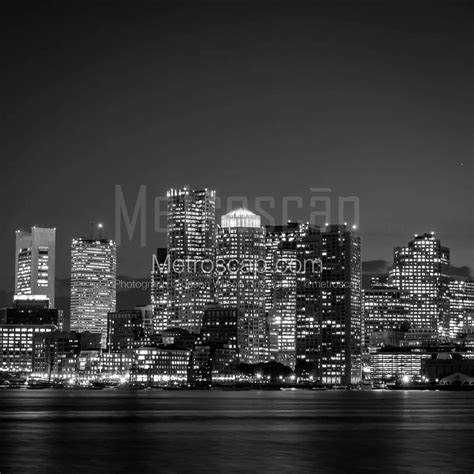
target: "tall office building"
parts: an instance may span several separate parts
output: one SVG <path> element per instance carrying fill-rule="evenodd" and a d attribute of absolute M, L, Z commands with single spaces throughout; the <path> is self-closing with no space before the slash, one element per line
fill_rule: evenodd
<path fill-rule="evenodd" d="M 266 231 L 266 308 L 269 314 L 270 348 L 271 358 L 295 369 L 297 359 L 313 365 L 317 364 L 319 355 L 319 328 L 320 294 L 318 283 L 320 279 L 320 228 L 304 223 L 291 222 L 286 225 L 274 226 L 267 226 Z"/>
<path fill-rule="evenodd" d="M 260 217 L 246 209 L 240 208 L 228 213 L 222 217 L 217 239 L 217 262 L 216 269 L 217 273 L 216 292 L 218 302 L 226 307 L 236 308 L 239 312 L 239 319 L 238 324 L 240 361 L 248 363 L 256 363 L 268 360 L 269 349 L 268 344 L 268 327 L 265 309 L 265 231 L 260 224 Z"/>
<path fill-rule="evenodd" d="M 153 316 L 152 324 L 153 328 L 153 332 L 158 334 L 170 327 L 169 318 L 170 311 L 168 285 L 169 272 L 167 267 L 169 260 L 167 260 L 167 248 L 158 248 L 156 253 L 153 258 L 153 268 L 151 278 L 151 289 L 150 293 Z"/>
<path fill-rule="evenodd" d="M 71 255 L 71 307 L 70 322 L 71 330 L 81 332 L 88 331 L 94 333 L 101 333 L 101 344 L 105 348 L 107 335 L 107 313 L 116 311 L 116 245 L 114 241 L 105 239 L 89 239 L 77 238 L 72 240 Z"/>
<path fill-rule="evenodd" d="M 158 327 L 168 326 L 182 328 L 194 333 L 199 333 L 205 305 L 213 301 L 213 268 L 215 257 L 216 236 L 215 221 L 215 191 L 206 189 L 200 190 L 192 190 L 188 185 L 181 189 L 172 189 L 167 192 L 167 255 L 169 263 L 169 268 L 165 277 L 166 285 L 165 292 L 167 299 L 167 306 L 161 317 L 166 319 L 166 324 L 162 321 L 157 323 Z"/>
<path fill-rule="evenodd" d="M 434 233 L 429 234 L 415 235 L 415 239 L 408 243 L 408 247 L 398 247 L 394 249 L 394 263 L 389 273 L 389 284 L 409 293 L 411 300 L 410 324 L 414 328 L 430 329 L 437 332 L 441 336 L 449 335 L 449 307 L 448 284 L 449 249 L 442 246 L 439 239 L 435 238 Z"/>
<path fill-rule="evenodd" d="M 360 237 L 346 225 L 329 225 L 321 235 L 322 241 L 321 309 L 320 336 L 320 375 L 323 383 L 347 384 L 360 382 L 361 377 L 361 341 L 362 337 L 361 278 L 361 244 Z"/>
<path fill-rule="evenodd" d="M 48 228 L 32 227 L 31 232 L 16 231 L 15 276 L 15 295 L 44 295 L 49 298 L 50 306 L 54 308 L 55 302 L 55 244 L 56 228 Z"/>

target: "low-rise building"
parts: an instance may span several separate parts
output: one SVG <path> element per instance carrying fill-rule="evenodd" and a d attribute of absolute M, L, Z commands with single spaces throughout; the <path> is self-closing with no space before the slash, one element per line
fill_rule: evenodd
<path fill-rule="evenodd" d="M 131 369 L 130 380 L 134 382 L 153 384 L 174 385 L 182 385 L 188 383 L 188 367 L 190 360 L 191 351 L 185 349 L 149 347 L 142 347 L 136 350 L 136 365 Z"/>
<path fill-rule="evenodd" d="M 472 359 L 473 353 L 443 352 L 444 353 L 431 354 L 431 357 L 423 361 L 422 366 L 422 374 L 431 382 L 436 382 L 457 373 L 460 373 L 470 377 L 474 377 L 474 359 Z"/>
<path fill-rule="evenodd" d="M 34 345 L 34 338 L 35 334 L 41 334 L 50 333 L 58 328 L 54 325 L 48 324 L 37 325 L 25 324 L 0 324 L 0 369 L 14 372 L 26 372 L 30 373 L 32 370 L 32 361 Z"/>

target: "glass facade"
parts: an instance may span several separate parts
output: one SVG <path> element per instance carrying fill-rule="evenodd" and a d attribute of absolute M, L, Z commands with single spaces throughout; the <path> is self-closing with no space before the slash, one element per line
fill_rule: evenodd
<path fill-rule="evenodd" d="M 255 363 L 267 361 L 269 356 L 268 335 L 268 327 L 265 309 L 265 230 L 260 225 L 260 217 L 245 209 L 241 208 L 222 216 L 217 238 L 217 262 L 216 297 L 218 302 L 224 306 L 236 308 L 239 312 L 239 319 L 238 324 L 240 361 L 248 363 Z"/>
<path fill-rule="evenodd" d="M 362 310 L 361 305 L 361 244 L 360 237 L 345 225 L 329 225 L 322 234 L 322 250 L 321 257 L 322 263 L 321 288 L 320 361 L 320 371 L 322 383 L 342 384 L 358 383 L 361 377 Z"/>
<path fill-rule="evenodd" d="M 422 328 L 429 328 L 438 332 L 439 336 L 447 336 L 449 332 L 449 307 L 448 284 L 449 249 L 441 246 L 440 241 L 432 234 L 416 235 L 414 240 L 410 241 L 407 247 L 398 247 L 394 249 L 394 263 L 389 273 L 389 284 L 409 293 L 411 301 L 410 321 L 411 327 Z"/>
<path fill-rule="evenodd" d="M 107 331 L 107 313 L 115 311 L 116 307 L 116 245 L 114 241 L 103 239 L 99 240 L 73 239 L 71 250 L 71 311 L 70 320 L 71 330 L 82 332 L 87 331 L 95 333 L 101 333 L 101 341 L 102 347 L 106 347 Z"/>
<path fill-rule="evenodd" d="M 17 231 L 16 235 L 15 266 L 15 294 L 20 296 L 29 295 L 43 295 L 49 298 L 50 306 L 54 308 L 55 302 L 55 242 L 56 230 L 53 228 L 48 228 L 32 227 L 31 232 Z"/>
<path fill-rule="evenodd" d="M 215 260 L 216 231 L 215 224 L 215 191 L 209 190 L 193 190 L 186 186 L 181 189 L 172 189 L 167 192 L 167 214 L 168 218 L 167 241 L 167 254 L 169 265 L 164 273 L 157 272 L 155 267 L 153 274 L 153 302 L 156 313 L 156 325 L 158 330 L 162 330 L 168 327 L 178 327 L 188 330 L 193 333 L 199 333 L 202 321 L 204 306 L 213 301 L 213 275 L 211 270 Z"/>
<path fill-rule="evenodd" d="M 266 227 L 266 305 L 270 320 L 270 348 L 271 358 L 290 367 L 295 369 L 296 361 L 300 360 L 317 365 L 319 354 L 319 330 L 320 292 L 318 284 L 320 280 L 320 249 L 321 241 L 319 228 L 305 223 L 289 223 L 284 226 Z"/>

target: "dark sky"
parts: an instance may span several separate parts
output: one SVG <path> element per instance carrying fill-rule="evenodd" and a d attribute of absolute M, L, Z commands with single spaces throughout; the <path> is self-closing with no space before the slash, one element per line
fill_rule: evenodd
<path fill-rule="evenodd" d="M 444 244 L 450 247 L 453 264 L 474 266 L 472 135 L 473 127 L 473 67 L 472 2 L 319 2 L 315 3 L 237 2 L 187 3 L 183 2 L 84 2 L 42 3 L 32 8 L 18 1 L 17 11 L 4 10 L 1 21 L 1 187 L 0 282 L 7 293 L 13 290 L 14 230 L 35 225 L 57 226 L 58 277 L 68 277 L 70 239 L 88 234 L 89 220 L 104 221 L 106 235 L 114 238 L 114 186 L 120 183 L 131 208 L 141 183 L 147 185 L 147 246 L 140 247 L 138 230 L 131 242 L 123 233 L 118 268 L 120 275 L 143 276 L 149 275 L 151 254 L 165 239 L 153 231 L 153 201 L 168 188 L 185 184 L 216 189 L 223 199 L 230 195 L 248 196 L 251 209 L 256 196 L 274 196 L 276 201 L 275 219 L 279 220 L 283 196 L 302 196 L 305 209 L 294 209 L 291 218 L 308 220 L 310 187 L 330 187 L 333 204 L 339 196 L 359 196 L 364 260 L 391 260 L 394 245 L 404 245 L 416 233 L 435 230 Z"/>

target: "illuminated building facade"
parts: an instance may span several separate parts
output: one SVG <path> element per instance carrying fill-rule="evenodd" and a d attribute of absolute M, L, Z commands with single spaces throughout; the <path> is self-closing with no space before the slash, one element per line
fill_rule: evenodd
<path fill-rule="evenodd" d="M 342 384 L 358 383 L 361 377 L 362 310 L 361 305 L 361 244 L 360 237 L 346 225 L 329 225 L 321 235 L 322 239 L 321 258 L 322 262 L 321 287 L 320 355 L 320 375 L 323 383 L 334 384 Z"/>
<path fill-rule="evenodd" d="M 136 350 L 136 365 L 132 369 L 130 378 L 133 382 L 165 384 L 175 384 L 179 385 L 186 384 L 188 380 L 188 369 L 191 352 L 183 349 L 148 347 L 143 347 Z"/>
<path fill-rule="evenodd" d="M 45 296 L 32 295 L 26 296 L 15 295 L 14 307 L 0 310 L 0 368 L 4 370 L 31 372 L 32 368 L 32 358 L 34 346 L 34 337 L 38 334 L 48 334 L 58 329 L 62 323 L 62 312 L 54 308 L 49 308 L 49 298 Z"/>
<path fill-rule="evenodd" d="M 248 363 L 256 363 L 268 360 L 269 351 L 268 338 L 268 327 L 265 309 L 265 230 L 260 224 L 260 217 L 243 207 L 230 212 L 222 217 L 217 239 L 217 262 L 216 269 L 217 273 L 216 292 L 217 301 L 224 306 L 236 308 L 239 312 L 238 330 L 239 334 L 239 347 L 240 361 Z"/>
<path fill-rule="evenodd" d="M 206 189 L 200 190 L 192 190 L 189 186 L 179 189 L 172 189 L 167 192 L 167 254 L 169 265 L 164 292 L 158 294 L 154 304 L 159 305 L 166 298 L 166 310 L 156 315 L 164 320 L 157 322 L 157 328 L 170 327 L 180 327 L 194 333 L 199 333 L 201 326 L 204 306 L 213 300 L 213 275 L 212 270 L 215 258 L 216 235 L 215 220 L 215 191 Z"/>
<path fill-rule="evenodd" d="M 72 240 L 71 255 L 71 307 L 70 322 L 71 330 L 82 332 L 87 331 L 101 334 L 102 347 L 106 347 L 107 331 L 107 313 L 115 311 L 116 307 L 116 245 L 114 241 L 105 239 L 93 240 L 77 238 Z"/>
<path fill-rule="evenodd" d="M 50 306 L 54 308 L 55 302 L 55 246 L 56 228 L 48 228 L 32 227 L 31 232 L 17 231 L 16 235 L 15 266 L 15 295 L 44 295 L 49 298 Z"/>
<path fill-rule="evenodd" d="M 282 226 L 266 227 L 266 308 L 269 314 L 270 324 L 270 352 L 273 359 L 294 369 L 297 359 L 316 365 L 319 358 L 319 331 L 320 293 L 318 284 L 321 275 L 320 258 L 321 237 L 319 227 L 301 223 L 292 222 Z"/>
<path fill-rule="evenodd" d="M 471 316 L 474 311 L 474 281 L 464 278 L 451 278 L 448 284 L 449 300 L 449 336 L 454 338 L 472 331 L 472 320 Z"/>
<path fill-rule="evenodd" d="M 408 292 L 402 291 L 395 287 L 391 287 L 383 285 L 373 285 L 371 289 L 363 290 L 363 307 L 364 347 L 373 347 L 384 343 L 387 339 L 386 333 L 393 333 L 401 331 L 404 325 L 407 325 L 409 320 L 411 307 L 410 296 Z"/>
<path fill-rule="evenodd" d="M 417 235 L 406 247 L 398 247 L 394 249 L 394 263 L 389 273 L 389 284 L 396 287 L 402 291 L 409 293 L 411 301 L 410 322 L 412 327 L 435 329 L 440 336 L 447 336 L 449 332 L 449 308 L 448 285 L 449 279 L 447 275 L 449 263 L 449 249 L 442 246 L 439 240 L 432 234 Z"/>
<path fill-rule="evenodd" d="M 100 335 L 86 332 L 81 333 L 66 331 L 56 331 L 52 332 L 43 332 L 34 334 L 33 351 L 32 357 L 33 375 L 50 379 L 52 378 L 63 379 L 74 377 L 79 369 L 78 362 L 78 358 L 82 351 L 89 351 L 93 350 L 97 351 L 100 347 Z"/>
<path fill-rule="evenodd" d="M 124 377 L 128 378 L 131 369 L 136 360 L 136 351 L 131 352 L 119 352 L 113 353 L 103 352 L 100 357 L 100 368 L 102 378 Z"/>
<path fill-rule="evenodd" d="M 167 265 L 167 248 L 158 248 L 153 259 L 153 268 L 151 278 L 151 305 L 153 309 L 153 322 L 152 324 L 154 333 L 160 333 L 170 327 L 169 318 L 169 298 L 168 285 L 169 273 Z"/>
<path fill-rule="evenodd" d="M 431 328 L 416 328 L 411 328 L 403 334 L 403 339 L 400 340 L 399 345 L 402 347 L 411 347 L 432 346 L 436 345 L 439 340 L 438 334 L 436 330 Z"/>
<path fill-rule="evenodd" d="M 3 370 L 25 372 L 32 372 L 32 360 L 34 345 L 34 336 L 38 334 L 50 333 L 58 328 L 54 325 L 50 324 L 33 325 L 29 324 L 0 324 L 0 368 Z"/>
<path fill-rule="evenodd" d="M 76 380 L 81 381 L 86 381 L 97 380 L 101 373 L 101 364 L 102 356 L 100 350 L 81 350 L 77 357 L 77 361 Z"/>
<path fill-rule="evenodd" d="M 397 348 L 383 348 L 370 354 L 370 379 L 374 382 L 378 383 L 393 382 L 409 382 L 421 380 L 421 373 L 422 361 L 431 357 L 431 353 L 423 349 Z"/>
<path fill-rule="evenodd" d="M 211 380 L 213 384 L 222 384 L 233 383 L 237 381 L 237 374 L 239 359 L 234 349 L 223 346 L 215 350 L 212 361 L 211 370 Z"/>

